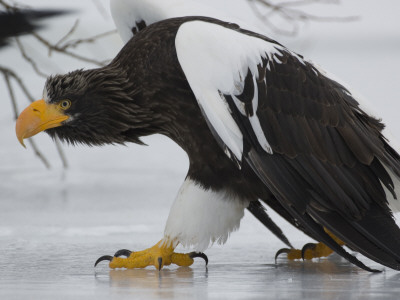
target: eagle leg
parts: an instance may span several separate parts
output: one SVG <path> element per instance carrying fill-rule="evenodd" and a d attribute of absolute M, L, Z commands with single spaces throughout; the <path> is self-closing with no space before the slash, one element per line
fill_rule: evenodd
<path fill-rule="evenodd" d="M 275 263 L 280 254 L 286 253 L 289 260 L 302 259 L 306 259 L 307 260 L 315 258 L 326 257 L 335 252 L 323 243 L 308 243 L 303 246 L 302 250 L 296 249 L 283 248 L 277 251 L 275 257 Z M 326 232 L 341 246 L 345 245 L 344 242 L 332 234 L 329 230 L 325 229 Z"/>
<path fill-rule="evenodd" d="M 189 266 L 193 264 L 194 258 L 199 257 L 203 258 L 208 265 L 208 257 L 203 253 L 196 252 L 184 253 L 175 253 L 174 251 L 176 243 L 162 239 L 157 244 L 152 247 L 142 251 L 134 252 L 126 249 L 122 249 L 116 252 L 113 257 L 106 255 L 101 257 L 96 261 L 95 266 L 100 262 L 105 260 L 110 261 L 109 266 L 111 268 L 126 268 L 130 269 L 135 268 L 143 268 L 152 265 L 159 270 L 164 266 L 172 264 L 175 264 L 179 266 Z M 119 257 L 121 256 L 126 256 L 126 258 Z"/>

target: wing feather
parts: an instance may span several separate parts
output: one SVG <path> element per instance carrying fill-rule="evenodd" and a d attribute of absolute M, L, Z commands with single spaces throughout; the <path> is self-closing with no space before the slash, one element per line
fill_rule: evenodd
<path fill-rule="evenodd" d="M 388 198 L 396 198 L 394 182 L 399 182 L 400 158 L 382 135 L 383 125 L 376 119 L 365 113 L 349 91 L 340 84 L 324 75 L 322 71 L 309 62 L 270 39 L 228 24 L 214 21 L 197 20 L 184 23 L 179 29 L 176 38 L 177 58 L 213 134 L 223 148 L 228 150 L 239 164 L 247 163 L 283 206 L 301 226 L 306 231 L 350 261 L 367 270 L 373 271 L 348 253 L 326 234 L 323 228 L 328 228 L 353 249 L 391 268 L 400 269 L 400 243 L 389 243 L 392 238 L 400 236 L 400 231 L 393 219 L 388 204 Z"/>

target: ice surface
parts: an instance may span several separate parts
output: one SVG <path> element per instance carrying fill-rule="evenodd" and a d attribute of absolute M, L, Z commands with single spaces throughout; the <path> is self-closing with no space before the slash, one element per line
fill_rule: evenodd
<path fill-rule="evenodd" d="M 274 251 L 285 246 L 251 216 L 246 213 L 239 231 L 233 234 L 225 246 L 215 246 L 206 251 L 210 262 L 207 270 L 200 259 L 190 268 L 168 267 L 159 272 L 151 268 L 143 270 L 109 270 L 105 262 L 94 269 L 93 264 L 99 256 L 112 253 L 121 248 L 140 250 L 150 246 L 160 239 L 169 209 L 187 171 L 188 161 L 185 153 L 169 140 L 160 136 L 146 138 L 149 148 L 135 145 L 97 148 L 79 147 L 64 147 L 71 167 L 63 171 L 52 142 L 44 133 L 34 138 L 52 165 L 52 170 L 46 170 L 30 149 L 24 150 L 15 138 L 11 107 L 5 84 L 0 82 L 0 162 L 0 299 L 207 299 L 397 299 L 400 294 L 400 273 L 386 268 L 384 273 L 373 274 L 363 271 L 335 255 L 327 259 L 304 262 L 281 259 L 274 265 Z M 399 3 L 394 1 L 385 2 L 385 7 L 381 7 L 378 1 L 359 1 L 344 4 L 331 14 L 361 15 L 362 19 L 357 23 L 343 24 L 331 23 L 311 24 L 295 39 L 277 37 L 286 45 L 323 66 L 369 99 L 378 110 L 395 136 L 400 141 L 400 125 L 398 118 L 400 91 L 398 87 L 400 63 L 400 27 L 398 23 Z M 103 16 L 95 7 L 95 3 L 102 4 L 108 9 L 108 1 L 84 1 L 70 0 L 62 5 L 79 9 L 81 24 L 75 37 L 89 36 L 114 28 L 111 19 Z M 1 65 L 13 66 L 28 82 L 30 89 L 39 100 L 45 80 L 34 74 L 15 49 L 7 48 L 0 52 Z M 101 41 L 101 48 L 97 45 L 79 48 L 82 54 L 102 58 L 112 58 L 121 46 L 118 36 L 114 36 Z M 39 64 L 46 73 L 63 72 L 83 67 L 94 67 L 53 53 L 55 65 Z M 56 42 L 72 26 L 75 16 L 58 18 L 43 34 Z M 271 214 L 295 246 L 300 247 L 310 240 L 271 212 Z M 23 38 L 27 51 L 44 63 L 47 52 L 30 38 Z M 31 5 L 60 6 L 58 1 L 31 0 L 26 2 Z M 17 92 L 18 104 L 21 109 L 28 103 L 22 93 Z M 234 13 L 240 14 L 240 1 L 232 1 Z M 384 268 L 358 255 L 361 260 L 371 267 Z M 210 1 L 217 6 L 228 9 L 225 1 Z"/>

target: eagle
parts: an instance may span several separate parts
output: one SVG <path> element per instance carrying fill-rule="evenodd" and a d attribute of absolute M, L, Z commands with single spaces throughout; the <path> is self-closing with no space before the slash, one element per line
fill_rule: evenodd
<path fill-rule="evenodd" d="M 280 249 L 290 257 L 320 257 L 335 252 L 362 269 L 372 272 L 380 271 L 367 266 L 343 248 L 344 245 L 389 268 L 400 270 L 400 231 L 392 215 L 396 210 L 400 173 L 400 156 L 385 137 L 383 123 L 368 113 L 348 89 L 305 58 L 266 36 L 242 28 L 235 24 L 208 17 L 192 16 L 167 19 L 147 26 L 142 26 L 108 65 L 97 69 L 78 70 L 62 75 L 51 76 L 46 81 L 42 99 L 34 102 L 21 113 L 16 123 L 16 135 L 20 142 L 42 131 L 71 144 L 85 144 L 91 146 L 132 143 L 142 144 L 141 137 L 156 134 L 165 135 L 178 144 L 189 156 L 189 171 L 170 210 L 162 239 L 152 247 L 135 253 L 125 249 L 117 251 L 114 256 L 101 256 L 97 262 L 108 259 L 110 268 L 142 268 L 152 265 L 158 269 L 171 264 L 190 266 L 195 257 L 207 258 L 203 252 L 214 242 L 224 243 L 232 232 L 238 228 L 245 209 L 265 203 L 297 228 L 320 243 L 307 245 L 302 249 Z M 194 252 L 180 254 L 174 251 L 178 244 L 194 247 Z"/>

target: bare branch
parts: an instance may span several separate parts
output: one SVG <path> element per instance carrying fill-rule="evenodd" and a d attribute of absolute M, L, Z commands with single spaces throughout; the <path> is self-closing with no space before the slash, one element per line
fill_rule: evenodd
<path fill-rule="evenodd" d="M 38 67 L 36 63 L 32 58 L 28 56 L 19 38 L 15 38 L 16 41 L 21 54 L 25 60 L 29 63 L 37 74 L 42 77 L 47 78 L 48 76 L 48 75 L 42 72 Z"/>
<path fill-rule="evenodd" d="M 265 14 L 262 14 L 261 12 L 255 4 L 255 1 L 259 1 L 257 0 L 249 0 L 249 5 L 252 9 L 255 15 L 260 19 L 270 28 L 275 32 L 278 34 L 288 36 L 293 36 L 297 35 L 298 31 L 298 27 L 297 23 L 291 22 L 291 24 L 290 24 L 292 28 L 291 30 L 287 30 L 276 26 L 274 23 L 269 20 L 271 15 L 275 13 L 275 9 L 272 9 Z M 267 6 L 267 3 L 263 3 L 266 4 Z"/>
<path fill-rule="evenodd" d="M 65 155 L 64 151 L 61 145 L 61 143 L 58 137 L 57 137 L 54 139 L 57 150 L 61 160 L 64 168 L 67 169 L 69 167 L 68 162 Z"/>
<path fill-rule="evenodd" d="M 320 16 L 308 13 L 297 7 L 313 4 L 338 4 L 339 0 L 309 0 L 287 1 L 274 3 L 269 0 L 247 0 L 250 6 L 257 17 L 261 19 L 274 31 L 280 34 L 293 36 L 298 32 L 299 24 L 302 22 L 310 21 L 319 22 L 349 22 L 358 20 L 359 16 L 347 16 L 343 17 L 333 16 Z M 276 26 L 270 19 L 275 15 L 286 20 L 292 26 L 292 30 L 286 30 Z M 260 5 L 267 9 L 267 13 L 261 13 L 259 5 Z"/>
<path fill-rule="evenodd" d="M 6 81 L 7 89 L 8 89 L 12 104 L 14 115 L 14 116 L 15 121 L 18 117 L 18 110 L 15 97 L 14 91 L 11 85 L 10 78 L 10 73 L 6 72 L 3 72 L 5 83 Z M 46 158 L 44 157 L 32 139 L 30 139 L 29 142 L 31 145 L 33 149 L 35 154 L 43 163 L 49 170 L 50 166 L 50 165 Z"/>
<path fill-rule="evenodd" d="M 0 66 L 0 72 L 1 72 L 5 75 L 9 76 L 15 79 L 19 86 L 30 102 L 31 102 L 35 101 L 34 97 L 31 95 L 21 78 L 12 70 L 6 67 Z"/>
<path fill-rule="evenodd" d="M 62 43 L 63 42 L 69 38 L 71 34 L 75 31 L 79 23 L 79 19 L 77 19 L 69 31 L 54 45 L 56 46 L 60 46 Z M 50 56 L 51 54 L 51 50 L 50 48 L 49 55 Z M 61 47 L 65 49 L 67 47 Z"/>
<path fill-rule="evenodd" d="M 18 111 L 17 104 L 15 100 L 15 97 L 13 89 L 10 82 L 9 75 L 8 73 L 3 73 L 5 82 L 6 82 L 7 88 L 9 92 L 10 97 L 12 104 L 14 116 L 14 120 L 16 120 L 18 117 Z"/>
<path fill-rule="evenodd" d="M 0 0 L 0 5 L 1 5 L 8 11 L 15 11 L 18 9 L 14 6 L 16 5 L 11 5 L 2 0 Z"/>
<path fill-rule="evenodd" d="M 54 44 L 35 32 L 31 33 L 30 35 L 35 37 L 38 41 L 48 49 L 49 57 L 55 51 L 82 61 L 90 63 L 99 66 L 103 66 L 109 61 L 100 61 L 79 55 L 69 50 L 83 44 L 94 43 L 99 39 L 116 33 L 116 30 L 106 32 L 87 38 L 82 39 L 68 40 L 76 30 L 79 24 L 79 20 L 76 20 L 72 27 L 69 30 L 59 41 Z M 23 80 L 11 69 L 0 65 L 0 71 L 3 75 L 9 92 L 13 109 L 15 120 L 18 116 L 18 110 L 13 87 L 12 87 L 10 79 L 14 79 L 22 91 L 31 103 L 35 100 L 28 90 Z M 39 76 L 46 77 L 48 75 L 41 71 L 34 59 L 28 55 L 23 44 L 19 38 L 16 38 L 16 43 L 22 56 L 32 67 Z M 0 0 L 0 7 L 2 7 L 6 10 L 12 12 L 17 12 L 24 6 L 14 3 L 10 4 L 4 0 Z M 47 168 L 50 168 L 50 164 L 41 153 L 33 140 L 29 138 L 29 142 L 36 156 L 40 158 Z M 65 155 L 58 138 L 55 138 L 55 144 L 64 168 L 68 168 L 68 163 Z"/>
<path fill-rule="evenodd" d="M 110 30 L 112 31 L 105 32 L 88 38 L 72 40 L 66 43 L 62 48 L 65 49 L 70 48 L 74 48 L 79 45 L 85 43 L 92 43 L 96 42 L 99 39 L 117 33 L 117 30 Z"/>
<path fill-rule="evenodd" d="M 31 137 L 28 141 L 31 146 L 33 150 L 35 155 L 43 162 L 47 169 L 50 169 L 51 167 L 48 161 L 47 160 L 39 150 L 36 144 L 32 138 Z"/>
<path fill-rule="evenodd" d="M 313 4 L 338 4 L 339 2 L 339 0 L 299 0 L 297 1 L 288 1 L 284 2 L 284 1 L 279 2 L 279 6 L 283 7 L 296 6 L 301 6 Z"/>
<path fill-rule="evenodd" d="M 18 117 L 18 110 L 13 87 L 11 86 L 10 78 L 13 78 L 18 84 L 21 89 L 31 102 L 35 100 L 30 94 L 26 88 L 22 80 L 11 70 L 7 68 L 0 66 L 0 72 L 2 72 L 9 92 L 12 105 L 13 109 L 14 117 L 15 121 Z M 33 140 L 29 138 L 29 143 L 30 143 L 35 154 L 45 164 L 46 168 L 50 168 L 50 164 L 41 153 Z M 56 139 L 55 142 L 58 153 L 60 157 L 64 168 L 68 168 L 68 163 L 65 155 L 60 143 L 59 139 Z"/>
<path fill-rule="evenodd" d="M 44 38 L 35 32 L 32 32 L 32 36 L 33 36 L 39 41 L 47 47 L 51 51 L 55 51 L 67 55 L 76 59 L 94 64 L 100 66 L 104 66 L 105 64 L 96 60 L 79 55 L 62 48 L 62 47 L 55 45 L 52 44 Z"/>

